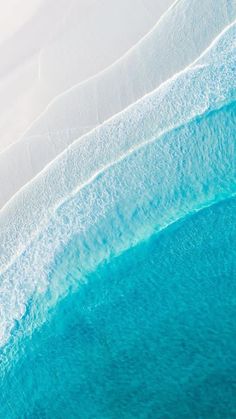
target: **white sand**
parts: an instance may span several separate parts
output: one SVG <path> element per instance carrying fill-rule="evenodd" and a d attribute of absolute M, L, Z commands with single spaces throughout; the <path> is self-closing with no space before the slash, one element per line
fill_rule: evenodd
<path fill-rule="evenodd" d="M 225 0 L 219 0 L 212 9 L 212 0 L 206 0 L 200 9 L 198 1 L 193 0 L 190 8 L 188 0 L 181 0 L 167 11 L 153 29 L 122 57 L 103 71 L 91 78 L 75 85 L 55 97 L 51 103 L 38 117 L 28 130 L 18 139 L 16 143 L 0 154 L 0 182 L 3 186 L 0 193 L 0 205 L 2 206 L 21 188 L 42 170 L 53 159 L 77 138 L 99 125 L 157 87 L 164 81 L 193 61 L 207 46 L 223 27 L 232 21 L 234 14 L 230 15 L 225 7 Z M 183 20 L 184 13 L 188 13 L 188 20 Z M 208 21 L 208 32 L 205 31 L 205 21 Z M 195 21 L 200 22 L 195 26 Z M 188 43 L 183 41 L 188 38 Z"/>
<path fill-rule="evenodd" d="M 152 27 L 163 10 L 163 4 L 160 8 L 159 2 L 152 1 L 132 0 L 121 0 L 117 1 L 107 0 L 42 0 L 40 5 L 17 30 L 0 45 L 0 110 L 1 114 L 0 123 L 0 151 L 11 143 L 14 143 L 38 115 L 54 97 L 68 88 L 84 80 L 102 70 L 121 56 Z M 169 6 L 172 0 L 165 0 L 165 7 Z M 13 16 L 19 12 L 15 9 Z"/>
<path fill-rule="evenodd" d="M 52 214 L 57 221 L 56 210 L 81 190 L 92 184 L 99 175 L 118 163 L 121 159 L 131 157 L 141 145 L 146 145 L 169 132 L 216 107 L 220 106 L 219 99 L 226 97 L 235 87 L 236 80 L 233 76 L 233 71 L 223 68 L 221 63 L 214 68 L 215 73 L 212 79 L 211 65 L 208 68 L 208 60 L 211 60 L 211 52 L 217 44 L 226 30 L 233 29 L 234 43 L 236 19 L 232 24 L 228 25 L 201 55 L 196 61 L 182 71 L 165 82 L 158 88 L 115 116 L 109 121 L 77 140 L 54 160 L 30 182 L 15 195 L 1 211 L 0 216 L 0 272 L 12 263 L 27 248 L 46 226 Z"/>

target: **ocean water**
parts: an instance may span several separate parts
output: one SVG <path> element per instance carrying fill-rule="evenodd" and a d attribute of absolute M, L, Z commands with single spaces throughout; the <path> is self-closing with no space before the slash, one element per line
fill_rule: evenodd
<path fill-rule="evenodd" d="M 17 223 L 4 223 L 1 231 L 0 312 L 0 418 L 102 418 L 236 418 L 236 315 L 236 197 L 236 162 L 235 158 L 236 120 L 236 35 L 235 24 L 230 24 L 197 63 L 132 107 L 119 117 L 73 145 L 38 180 L 23 191 L 18 201 L 9 208 L 9 221 L 13 207 L 19 205 Z M 37 230 L 35 224 L 43 210 L 47 214 Z M 41 210 L 32 207 L 34 193 Z M 22 204 L 26 212 L 19 213 Z"/>
<path fill-rule="evenodd" d="M 145 242 L 100 266 L 75 293 L 71 293 L 52 310 L 47 322 L 30 337 L 23 339 L 21 355 L 5 376 L 1 394 L 0 416 L 8 418 L 119 418 L 232 418 L 236 416 L 236 322 L 236 198 L 220 202 L 174 224 L 160 234 L 154 235 Z"/>

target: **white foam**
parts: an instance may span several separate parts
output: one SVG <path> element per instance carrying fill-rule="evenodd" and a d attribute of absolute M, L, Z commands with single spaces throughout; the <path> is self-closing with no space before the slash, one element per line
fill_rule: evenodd
<path fill-rule="evenodd" d="M 222 62 L 216 62 L 212 70 L 208 63 L 214 60 L 214 50 L 221 50 L 217 43 L 224 37 L 220 36 L 206 52 L 205 59 L 201 56 L 200 66 L 197 62 L 147 96 L 89 134 L 77 141 L 44 169 L 33 181 L 28 183 L 0 212 L 1 241 L 0 248 L 1 271 L 5 270 L 12 262 L 27 246 L 31 239 L 35 236 L 58 206 L 109 165 L 131 152 L 138 146 L 155 138 L 211 108 L 216 107 L 225 100 L 235 86 L 234 68 L 228 64 L 224 67 Z M 227 61 L 227 54 L 233 47 L 233 42 L 225 45 L 222 39 L 225 59 Z M 235 40 L 235 27 L 232 23 L 222 32 L 230 31 L 230 37 Z"/>
<path fill-rule="evenodd" d="M 184 132 L 187 127 L 183 127 L 183 136 L 172 135 L 171 131 L 232 100 L 232 92 L 236 89 L 235 68 L 236 26 L 234 22 L 228 26 L 193 64 L 164 83 L 160 87 L 85 136 L 76 141 L 21 190 L 3 209 L 0 214 L 0 255 L 1 267 L 0 271 L 1 345 L 8 339 L 15 321 L 20 319 L 24 314 L 27 303 L 34 293 L 45 293 L 49 284 L 48 269 L 55 255 L 70 239 L 72 233 L 78 235 L 79 245 L 87 264 L 98 262 L 106 255 L 106 245 L 104 252 L 99 240 L 103 239 L 102 232 L 119 236 L 115 243 L 112 239 L 108 246 L 110 251 L 118 251 L 137 242 L 140 236 L 144 237 L 142 222 L 136 232 L 135 220 L 145 219 L 145 212 L 138 213 L 137 198 L 142 201 L 140 190 L 152 197 L 153 189 L 145 190 L 145 182 L 139 190 L 140 174 L 146 173 L 147 180 L 155 170 L 157 175 L 151 184 L 157 186 L 158 197 L 157 201 L 159 214 L 151 226 L 152 230 L 157 225 L 161 229 L 169 222 L 211 201 L 216 197 L 228 196 L 236 189 L 232 182 L 232 161 L 228 164 L 227 159 L 231 149 L 230 138 L 223 138 L 223 142 L 216 137 L 211 138 L 206 158 L 205 141 L 197 142 L 191 128 L 185 137 Z M 185 168 L 182 152 L 182 137 L 185 139 L 185 157 L 190 149 L 191 158 Z M 56 298 L 63 290 L 65 284 L 60 284 L 60 274 L 55 287 Z M 175 191 L 182 191 L 183 179 L 187 192 L 187 197 Z M 150 170 L 146 154 L 152 159 L 154 171 Z M 222 150 L 222 143 L 225 148 L 227 139 L 227 150 L 219 157 L 218 150 Z M 94 225 L 97 229 L 94 236 L 89 234 Z M 172 136 L 172 146 L 168 148 L 168 139 Z M 205 193 L 205 180 L 213 180 L 207 183 L 208 189 Z M 150 145 L 156 145 L 154 152 Z M 206 134 L 212 127 L 207 127 Z M 123 202 L 120 198 L 125 194 Z"/>

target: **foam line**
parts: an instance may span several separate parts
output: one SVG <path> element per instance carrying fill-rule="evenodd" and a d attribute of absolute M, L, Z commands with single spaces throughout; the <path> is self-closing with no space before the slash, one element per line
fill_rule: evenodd
<path fill-rule="evenodd" d="M 53 305 L 71 286 L 71 275 L 67 281 L 63 279 L 69 271 L 78 286 L 79 279 L 85 270 L 96 268 L 97 264 L 112 254 L 117 254 L 147 237 L 155 230 L 164 227 L 178 218 L 209 204 L 231 195 L 235 188 L 233 181 L 234 176 L 231 155 L 231 143 L 234 133 L 236 114 L 235 104 L 223 108 L 166 135 L 147 147 L 142 147 L 111 169 L 106 170 L 86 187 L 80 190 L 77 195 L 66 202 L 57 210 L 47 227 L 1 279 L 2 294 L 6 302 L 3 306 L 3 330 L 5 339 L 14 319 L 19 320 L 32 293 L 45 292 L 51 287 L 49 294 L 53 296 L 49 303 Z M 57 270 L 54 278 L 49 277 L 50 265 L 56 253 L 62 251 L 62 247 L 66 248 L 65 260 L 69 263 L 61 269 L 58 257 L 55 258 Z M 78 239 L 72 247 L 77 251 L 75 260 L 68 251 L 68 240 L 75 235 Z M 136 199 L 144 195 L 145 199 L 141 203 L 142 210 L 137 212 Z M 44 308 L 48 302 L 46 296 L 40 294 L 39 299 Z M 73 259 L 79 267 L 80 272 L 73 272 Z M 17 302 L 13 302 L 15 294 L 11 292 L 12 285 L 17 292 Z M 182 187 L 186 192 L 186 196 L 181 194 Z M 145 221 L 145 230 L 141 227 Z M 4 324 L 4 317 L 6 321 L 6 330 Z M 11 313 L 10 320 L 7 312 Z"/>
<path fill-rule="evenodd" d="M 73 86 L 66 90 L 62 93 L 58 95 L 53 99 L 50 102 L 45 108 L 43 112 L 36 118 L 34 120 L 24 132 L 18 139 L 18 140 L 8 146 L 3 150 L 0 151 L 0 155 L 12 147 L 23 139 L 34 125 L 37 122 L 45 115 L 51 106 L 57 102 L 59 98 L 61 98 L 69 93 L 74 91 L 76 88 L 86 86 L 89 82 L 97 79 L 102 75 L 107 73 L 114 67 L 121 62 L 127 57 L 134 51 L 140 47 L 148 38 L 152 36 L 153 32 L 156 30 L 159 25 L 177 5 L 179 3 L 183 0 L 175 0 L 173 4 L 168 8 L 160 18 L 154 27 L 143 37 L 123 55 L 109 66 L 100 72 L 81 82 Z M 170 80 L 180 73 L 182 70 L 174 74 L 169 80 Z M 116 115 L 111 116 L 113 117 L 107 119 L 105 122 L 108 121 Z M 197 57 L 194 61 L 198 61 Z M 152 93 L 150 91 L 147 95 Z M 131 103 L 128 107 L 133 105 Z M 214 39 L 216 40 L 219 35 Z M 211 42 L 214 43 L 214 40 Z"/>
<path fill-rule="evenodd" d="M 166 17 L 170 12 L 181 0 L 176 0 L 166 11 L 160 18 L 155 26 L 140 40 L 133 46 L 121 57 L 109 66 L 100 72 L 93 76 L 71 87 L 55 97 L 46 107 L 42 113 L 35 119 L 18 139 L 18 140 L 0 151 L 0 155 L 3 154 L 10 149 L 24 138 L 30 130 L 47 112 L 51 106 L 57 102 L 59 98 L 61 98 L 69 93 L 74 91 L 78 87 L 82 87 L 87 85 L 91 81 L 96 79 L 102 75 L 108 72 L 120 62 L 122 62 L 124 58 L 128 56 L 142 44 L 145 40 L 149 38 L 159 25 Z M 236 20 L 235 20 L 228 25 L 215 37 L 207 48 L 191 63 L 185 68 L 177 72 L 172 76 L 159 85 L 158 88 L 162 88 L 163 87 L 170 82 L 174 81 L 178 77 L 193 66 L 203 57 L 207 54 L 207 53 L 227 30 L 234 25 Z M 153 94 L 157 89 L 153 89 L 152 91 L 147 93 L 137 100 L 129 105 L 124 109 L 107 119 L 101 124 L 89 131 L 89 133 L 104 125 L 106 123 L 112 120 L 120 115 L 125 111 L 146 97 Z M 77 138 L 75 141 L 79 139 Z"/>
<path fill-rule="evenodd" d="M 2 188 L 0 206 L 4 205 L 20 188 L 39 173 L 43 168 L 66 148 L 71 143 L 100 123 L 106 121 L 149 91 L 157 88 L 160 83 L 171 75 L 174 69 L 183 69 L 184 65 L 193 56 L 196 60 L 196 53 L 202 52 L 202 48 L 206 46 L 206 39 L 211 40 L 213 35 L 234 15 L 234 10 L 227 16 L 225 8 L 218 23 L 212 17 L 209 23 L 209 28 L 207 38 L 203 37 L 197 49 L 194 48 L 196 36 L 190 36 L 189 41 L 194 53 L 183 51 L 183 57 L 178 65 L 177 54 L 174 60 L 173 69 L 166 59 L 175 46 L 179 52 L 181 38 L 174 42 L 163 56 L 160 47 L 165 41 L 164 35 L 166 25 L 172 27 L 177 17 L 177 24 L 180 20 L 181 10 L 186 8 L 186 1 L 176 6 L 174 13 L 169 13 L 164 25 L 159 26 L 154 39 L 150 36 L 150 42 L 144 44 L 138 55 L 134 56 L 129 55 L 130 59 L 114 71 L 110 71 L 105 77 L 96 79 L 96 84 L 86 84 L 80 89 L 75 89 L 69 94 L 56 102 L 30 131 L 25 138 L 4 154 L 0 155 L 0 179 L 4 186 L 5 179 L 9 179 L 8 185 Z M 201 18 L 202 14 L 207 13 L 212 1 L 207 0 L 203 11 L 195 16 Z M 133 84 L 130 75 L 135 73 L 135 69 L 141 67 L 144 60 L 144 66 L 133 79 Z M 159 70 L 159 61 L 164 60 L 165 66 Z M 185 36 L 190 31 L 188 23 L 184 29 Z M 220 5 L 225 5 L 224 0 L 219 0 L 217 12 Z M 144 76 L 149 71 L 151 82 Z M 107 89 L 105 87 L 115 85 L 116 89 Z M 193 15 L 196 8 L 196 2 L 193 2 Z M 178 35 L 177 28 L 174 32 Z M 9 167 L 13 167 L 11 173 Z M 200 28 L 205 27 L 200 24 Z"/>
<path fill-rule="evenodd" d="M 15 214 L 14 216 L 18 216 L 20 207 L 18 206 L 19 200 L 17 204 L 16 203 L 17 199 L 12 199 L 1 211 L 1 215 L 3 226 L 2 231 L 3 237 L 9 227 L 11 228 L 9 223 L 8 227 L 4 220 L 5 216 L 8 218 L 7 212 L 8 214 L 9 210 L 11 214 Z M 22 235 L 22 231 L 21 233 L 17 233 L 21 235 L 20 239 L 22 240 L 22 244 L 20 246 L 20 250 L 18 246 L 18 252 L 15 248 L 14 255 L 13 259 L 10 256 L 8 260 L 7 266 L 9 266 L 15 258 L 19 256 L 19 254 L 23 251 L 26 246 L 27 248 L 27 244 L 24 240 L 24 238 Z M 49 217 L 58 206 L 59 205 L 66 200 L 69 195 L 69 191 L 68 189 L 68 193 L 58 200 L 56 199 L 54 200 L 54 204 L 50 209 L 50 204 L 47 209 Z M 42 177 L 46 179 L 44 175 L 44 174 L 48 172 L 49 169 L 53 170 L 54 164 L 54 162 L 51 162 L 44 170 L 44 171 L 40 173 L 37 177 L 38 181 Z M 63 159 L 63 157 L 67 157 L 69 151 L 73 151 L 73 150 L 77 144 L 74 144 L 73 147 L 71 145 L 65 152 L 64 151 L 60 157 L 59 164 Z M 193 71 L 200 70 L 204 69 L 204 65 L 203 63 L 199 66 L 195 66 L 193 69 L 191 65 L 189 69 L 189 70 Z M 35 178 L 34 181 L 29 183 L 27 187 L 21 188 L 23 189 L 25 193 L 28 188 L 30 191 L 30 186 L 35 184 Z M 87 143 L 89 137 L 90 138 L 91 138 L 91 134 L 87 134 L 83 139 L 84 143 Z M 100 130 L 102 129 L 98 129 L 94 131 L 94 134 L 99 135 L 101 135 Z M 4 257 L 4 251 L 3 253 L 3 257 L 5 260 L 5 262 L 3 262 L 3 266 L 2 270 L 6 270 L 4 268 L 6 261 Z M 224 33 L 223 34 L 230 28 L 233 26 L 232 24 L 222 32 Z M 35 227 L 33 221 L 33 226 L 31 223 L 31 228 L 34 228 L 31 232 L 31 236 L 32 238 L 32 233 Z M 40 224 L 39 229 L 39 230 L 35 229 L 35 235 L 42 227 Z M 186 74 L 188 70 L 186 69 L 180 74 Z M 171 82 L 169 80 L 164 86 L 168 86 Z M 166 131 L 161 131 L 160 130 L 159 135 L 163 134 Z M 169 129 L 173 129 L 173 125 L 169 125 Z M 177 80 L 176 76 L 171 80 L 173 81 Z M 127 111 L 123 114 L 127 117 L 128 115 Z M 113 120 L 112 121 L 119 119 L 116 117 L 111 119 Z M 160 88 L 156 90 L 160 95 Z M 54 180 L 54 174 L 53 176 L 51 172 L 50 175 Z M 139 99 L 138 104 L 143 103 Z M 21 196 L 22 195 L 18 192 L 17 196 Z M 14 202 L 16 206 L 14 211 L 14 207 L 13 202 Z M 80 144 L 82 140 L 80 139 L 78 143 L 79 144 Z M 217 40 L 215 40 L 213 44 L 214 46 Z M 42 208 L 45 213 L 46 208 Z M 200 58 L 204 57 L 202 53 Z M 188 119 L 186 119 L 183 123 L 188 121 Z M 192 116 L 196 116 L 196 113 L 192 115 Z M 104 123 L 104 127 L 108 126 Z M 24 223 L 20 228 L 24 227 Z M 34 211 L 32 206 L 31 212 L 32 211 Z M 36 206 L 35 210 L 37 209 L 38 212 L 38 208 Z M 208 47 L 207 52 L 209 52 L 209 48 Z M 151 97 L 149 93 L 148 98 Z M 43 194 L 45 194 L 45 190 L 44 189 Z M 75 188 L 72 188 L 72 193 L 74 189 Z M 216 38 L 220 39 L 220 36 Z M 164 94 L 165 90 L 164 88 L 164 92 L 161 92 Z M 157 139 L 158 135 L 155 135 Z M 140 138 L 137 140 L 141 141 Z M 38 222 L 37 221 L 37 225 L 39 225 Z M 58 162 L 58 159 L 55 160 Z M 14 234 L 11 236 L 14 237 Z M 149 136 L 148 141 L 150 138 Z M 131 109 L 133 109 L 132 106 Z M 149 105 L 150 107 L 150 102 Z M 133 108 L 136 109 L 138 108 Z M 108 128 L 109 130 L 109 125 Z M 38 199 L 37 202 L 38 204 Z M 13 213 L 12 212 L 13 209 Z"/>
<path fill-rule="evenodd" d="M 92 76 L 87 78 L 81 82 L 78 83 L 65 90 L 57 95 L 49 102 L 45 108 L 30 124 L 18 139 L 0 151 L 0 154 L 9 149 L 17 143 L 21 141 L 22 138 L 28 133 L 35 123 L 39 121 L 40 119 L 55 102 L 60 98 L 72 91 L 76 88 L 84 85 L 109 71 L 125 58 L 129 56 L 132 52 L 134 50 L 145 40 L 150 36 L 157 26 L 171 9 L 174 8 L 177 3 L 182 0 L 175 0 L 173 4 L 168 8 L 158 20 L 158 21 L 151 30 L 148 31 L 146 35 L 144 35 L 136 44 L 131 47 L 120 57 L 113 62 L 108 66 L 102 70 Z"/>
<path fill-rule="evenodd" d="M 16 141 L 0 151 L 0 154 L 4 153 L 5 151 L 9 149 L 17 143 L 21 141 L 21 140 L 29 131 L 33 127 L 36 122 L 40 120 L 42 116 L 46 114 L 48 110 L 57 100 L 70 92 L 72 92 L 75 88 L 84 86 L 89 82 L 104 74 L 114 67 L 126 57 L 141 44 L 144 40 L 148 38 L 156 28 L 158 24 L 162 21 L 167 13 L 181 0 L 175 0 L 173 4 L 167 9 L 158 21 L 150 31 L 145 35 L 133 46 L 127 50 L 124 54 L 111 64 L 107 67 L 96 74 L 83 81 L 76 84 L 67 89 L 61 93 L 57 95 L 49 102 L 45 108 L 32 122 L 28 127 Z"/>
<path fill-rule="evenodd" d="M 21 191 L 27 187 L 43 175 L 53 164 L 69 150 L 71 146 L 79 141 L 83 140 L 97 131 L 106 125 L 116 120 L 121 117 L 135 106 L 136 106 L 144 100 L 150 98 L 153 94 L 157 94 L 160 92 L 166 87 L 167 87 L 180 77 L 180 76 L 185 74 L 194 67 L 195 69 L 199 69 L 203 68 L 207 64 L 203 63 L 197 64 L 201 59 L 205 57 L 218 42 L 227 31 L 235 25 L 236 21 L 235 19 L 231 24 L 227 25 L 222 31 L 200 55 L 190 64 L 182 70 L 176 73 L 170 78 L 162 83 L 158 88 L 146 94 L 133 103 L 128 106 L 123 110 L 114 115 L 87 133 L 83 136 L 77 139 L 71 144 L 61 153 L 54 159 L 44 167 L 42 171 L 38 173 L 35 177 L 28 182 L 12 196 L 10 200 L 0 209 L 0 214 L 2 214 L 11 203 L 21 192 Z"/>

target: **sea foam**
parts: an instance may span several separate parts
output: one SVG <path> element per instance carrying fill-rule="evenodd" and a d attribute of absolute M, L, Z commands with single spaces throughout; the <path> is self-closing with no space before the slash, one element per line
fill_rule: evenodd
<path fill-rule="evenodd" d="M 120 253 L 179 219 L 206 206 L 235 194 L 235 164 L 233 151 L 235 144 L 235 42 L 236 30 L 234 22 L 223 31 L 198 61 L 116 117 L 73 144 L 30 184 L 19 193 L 1 213 L 1 344 L 6 343 L 13 329 L 15 322 L 24 316 L 29 300 L 35 295 L 41 294 L 42 312 L 55 303 L 73 284 L 77 285 L 86 272 L 91 272 L 105 259 Z M 55 272 L 54 260 L 63 260 L 63 253 L 73 251 L 68 259 L 71 273 L 62 280 L 63 270 Z M 17 218 L 17 223 L 12 222 Z"/>

